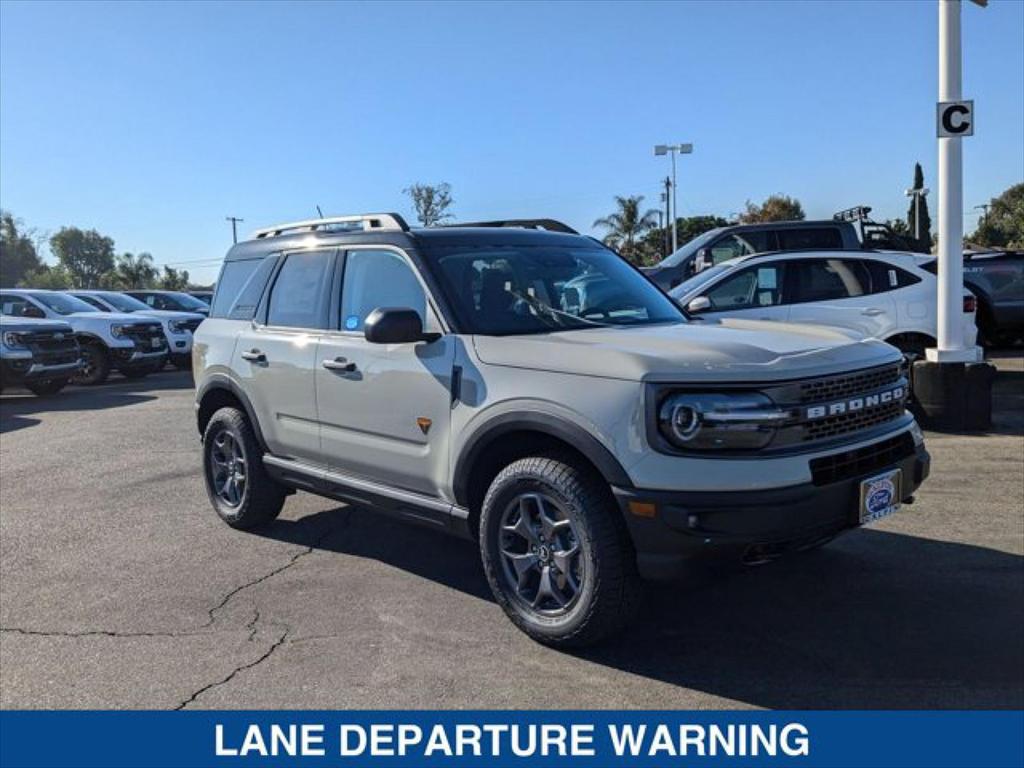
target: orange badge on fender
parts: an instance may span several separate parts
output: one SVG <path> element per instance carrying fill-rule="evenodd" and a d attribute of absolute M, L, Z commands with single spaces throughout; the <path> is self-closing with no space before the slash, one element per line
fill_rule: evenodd
<path fill-rule="evenodd" d="M 428 418 L 424 417 L 417 417 L 416 422 L 419 427 L 424 435 L 428 433 L 430 428 L 432 424 L 432 420 Z"/>

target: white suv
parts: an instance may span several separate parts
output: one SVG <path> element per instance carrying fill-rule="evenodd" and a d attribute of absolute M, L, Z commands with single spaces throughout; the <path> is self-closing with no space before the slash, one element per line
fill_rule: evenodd
<path fill-rule="evenodd" d="M 207 492 L 217 514 L 231 526 L 246 529 L 271 523 L 294 488 L 356 503 L 479 541 L 482 563 L 497 601 L 516 625 L 539 641 L 560 645 L 593 643 L 622 626 L 630 618 L 640 579 L 678 576 L 684 559 L 708 552 L 756 563 L 815 545 L 899 509 L 926 477 L 930 464 L 921 433 L 905 406 L 908 386 L 901 354 L 889 345 L 835 329 L 726 319 L 714 324 L 690 321 L 670 299 L 612 251 L 556 222 L 494 222 L 473 226 L 411 229 L 394 213 L 317 220 L 273 227 L 232 248 L 225 259 L 210 314 L 194 337 L 196 404 Z"/>
<path fill-rule="evenodd" d="M 936 343 L 937 289 L 935 276 L 920 267 L 914 254 L 855 251 L 851 252 L 826 251 L 822 252 L 782 252 L 736 257 L 695 275 L 669 292 L 691 315 L 706 318 L 742 318 L 832 325 L 851 329 L 862 335 L 885 340 L 903 351 L 921 356 Z M 971 291 L 964 289 L 962 323 L 965 342 L 972 346 L 976 336 L 976 301 Z"/>
<path fill-rule="evenodd" d="M 138 299 L 120 292 L 99 290 L 76 290 L 67 292 L 104 312 L 117 312 L 134 314 L 138 317 L 153 317 L 161 322 L 168 345 L 170 360 L 176 368 L 183 369 L 190 368 L 193 333 L 206 316 L 196 313 L 154 309 Z"/>
<path fill-rule="evenodd" d="M 2 289 L 0 293 L 0 313 L 6 316 L 40 318 L 64 321 L 72 327 L 81 347 L 82 365 L 72 380 L 79 384 L 90 385 L 102 383 L 115 368 L 128 378 L 141 378 L 166 362 L 168 349 L 160 322 L 154 319 L 142 318 L 125 313 L 104 313 L 82 300 L 61 292 L 37 289 Z"/>

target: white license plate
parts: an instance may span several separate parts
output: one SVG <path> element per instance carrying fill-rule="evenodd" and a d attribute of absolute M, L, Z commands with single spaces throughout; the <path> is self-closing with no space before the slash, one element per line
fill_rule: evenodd
<path fill-rule="evenodd" d="M 902 473 L 901 469 L 895 469 L 862 481 L 860 486 L 859 519 L 861 525 L 869 524 L 894 513 L 900 509 L 902 494 Z"/>

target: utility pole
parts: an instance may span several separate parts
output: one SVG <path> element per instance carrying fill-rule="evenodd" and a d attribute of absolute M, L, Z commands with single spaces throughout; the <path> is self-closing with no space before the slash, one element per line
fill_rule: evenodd
<path fill-rule="evenodd" d="M 666 225 L 663 238 L 666 257 L 674 251 L 670 248 L 671 244 L 667 224 L 671 221 L 670 200 L 670 194 L 672 183 L 670 178 L 666 177 L 663 183 L 665 189 L 661 194 L 661 200 L 665 206 L 665 217 Z"/>
<path fill-rule="evenodd" d="M 988 211 L 991 206 L 990 204 L 982 204 L 974 206 L 975 210 L 980 209 L 984 212 L 981 217 L 981 222 L 987 224 Z"/>
<path fill-rule="evenodd" d="M 237 243 L 237 223 L 245 221 L 244 219 L 232 216 L 227 216 L 226 220 L 231 222 L 232 227 L 233 243 Z"/>

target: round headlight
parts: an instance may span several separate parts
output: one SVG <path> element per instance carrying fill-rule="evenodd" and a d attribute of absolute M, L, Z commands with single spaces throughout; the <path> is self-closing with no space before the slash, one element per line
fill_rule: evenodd
<path fill-rule="evenodd" d="M 118 324 L 111 324 L 110 329 L 111 335 L 116 338 L 122 338 L 124 335 L 124 330 L 125 326 Z"/>
<path fill-rule="evenodd" d="M 688 442 L 699 432 L 701 424 L 701 414 L 696 408 L 686 404 L 677 404 L 672 408 L 670 420 L 671 429 L 678 440 L 683 443 Z"/>
<path fill-rule="evenodd" d="M 3 344 L 9 348 L 16 349 L 24 348 L 24 345 L 21 334 L 14 332 L 4 332 L 2 338 Z"/>

